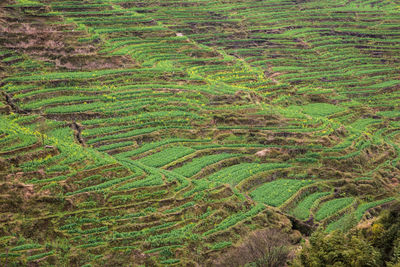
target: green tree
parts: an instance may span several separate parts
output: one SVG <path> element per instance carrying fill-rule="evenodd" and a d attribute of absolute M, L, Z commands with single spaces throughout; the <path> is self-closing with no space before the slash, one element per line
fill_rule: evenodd
<path fill-rule="evenodd" d="M 330 233 L 316 232 L 311 236 L 309 244 L 301 251 L 298 261 L 293 265 L 298 266 L 308 266 L 312 267 L 323 266 L 356 266 L 354 267 L 363 266 L 382 266 L 381 255 L 375 248 L 366 241 L 356 235 L 345 234 L 345 233 L 338 231 Z"/>

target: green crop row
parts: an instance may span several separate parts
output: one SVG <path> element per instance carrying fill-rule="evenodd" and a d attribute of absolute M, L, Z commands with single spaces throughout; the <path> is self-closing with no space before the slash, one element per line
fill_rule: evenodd
<path fill-rule="evenodd" d="M 237 157 L 241 155 L 242 154 L 234 154 L 222 153 L 220 154 L 210 155 L 198 158 L 194 158 L 193 160 L 183 165 L 182 167 L 174 169 L 174 172 L 178 173 L 186 177 L 190 177 L 194 175 L 203 169 L 203 168 L 220 161 L 228 158 Z"/>
<path fill-rule="evenodd" d="M 176 143 L 189 143 L 194 142 L 192 143 L 203 142 L 207 142 L 210 140 L 192 139 L 184 139 L 176 138 L 168 139 L 166 138 L 161 141 L 154 142 L 148 143 L 143 144 L 140 148 L 118 154 L 119 156 L 124 157 L 130 157 L 138 155 L 149 151 L 163 146 L 166 145 Z"/>
<path fill-rule="evenodd" d="M 92 186 L 86 187 L 73 192 L 70 192 L 65 195 L 69 196 L 67 195 L 73 195 L 85 192 L 97 191 L 106 189 L 117 184 L 130 180 L 138 176 L 135 174 L 133 175 L 121 178 L 117 178 L 103 183 Z"/>
<path fill-rule="evenodd" d="M 192 153 L 196 151 L 195 150 L 189 147 L 179 146 L 175 147 L 171 147 L 141 159 L 140 160 L 141 163 L 148 166 L 155 167 L 160 167 L 165 165 L 182 157 Z"/>
<path fill-rule="evenodd" d="M 159 185 L 163 184 L 163 180 L 161 174 L 157 173 L 159 174 L 156 174 L 148 175 L 146 178 L 127 183 L 117 188 L 117 190 L 129 190 L 129 189 L 142 187 Z"/>
<path fill-rule="evenodd" d="M 254 216 L 263 211 L 265 208 L 262 204 L 258 204 L 247 211 L 238 213 L 231 216 L 225 219 L 214 228 L 202 234 L 204 235 L 202 236 L 206 236 L 214 233 L 220 231 L 222 231 L 244 220 L 250 219 Z"/>
<path fill-rule="evenodd" d="M 120 142 L 107 145 L 104 145 L 97 148 L 98 151 L 106 151 L 114 149 L 126 147 L 135 145 L 135 142 L 131 141 L 128 141 L 124 142 Z"/>
<path fill-rule="evenodd" d="M 345 198 L 341 198 L 335 199 L 325 202 L 320 206 L 315 215 L 315 219 L 319 221 L 324 219 L 332 215 L 346 207 L 353 203 L 354 199 L 355 198 L 349 197 Z"/>
<path fill-rule="evenodd" d="M 282 204 L 298 191 L 300 189 L 313 183 L 315 181 L 309 180 L 282 179 L 278 180 L 263 184 L 251 192 L 250 195 L 255 201 L 261 202 L 276 207 Z"/>
<path fill-rule="evenodd" d="M 297 204 L 297 205 L 291 212 L 294 216 L 302 220 L 309 218 L 310 214 L 310 210 L 315 202 L 317 200 L 321 198 L 330 194 L 329 192 L 316 192 L 306 197 Z"/>
<path fill-rule="evenodd" d="M 33 244 L 26 244 L 14 247 L 9 250 L 13 252 L 16 251 L 28 250 L 41 248 L 42 246 L 39 244 L 31 243 Z"/>
<path fill-rule="evenodd" d="M 222 169 L 214 173 L 208 177 L 209 180 L 216 181 L 223 183 L 228 183 L 234 185 L 236 185 L 241 182 L 241 181 L 258 173 L 282 168 L 287 168 L 291 166 L 291 165 L 284 163 L 267 163 L 263 164 L 251 163 L 242 163 L 237 165 L 234 165 L 230 167 Z"/>
<path fill-rule="evenodd" d="M 14 77 L 5 78 L 4 82 L 22 82 L 41 81 L 62 80 L 85 79 L 92 79 L 97 78 L 108 75 L 125 74 L 134 72 L 138 71 L 134 69 L 122 69 L 120 70 L 102 70 L 90 72 L 64 72 L 54 73 L 40 74 L 28 76 Z"/>
<path fill-rule="evenodd" d="M 170 118 L 181 117 L 189 121 L 189 120 L 193 119 L 197 120 L 201 120 L 204 118 L 195 113 L 180 111 L 155 111 L 153 112 L 143 113 L 139 115 L 134 115 L 122 117 L 113 118 L 99 119 L 95 119 L 82 121 L 82 125 L 88 125 L 108 124 L 108 125 L 116 123 L 126 123 L 130 122 L 141 123 L 153 119 L 163 121 L 167 124 Z"/>
<path fill-rule="evenodd" d="M 391 198 L 388 198 L 376 201 L 365 203 L 362 204 L 358 206 L 355 212 L 356 219 L 359 221 L 367 210 L 369 209 L 389 202 L 395 200 L 392 196 Z"/>
<path fill-rule="evenodd" d="M 147 128 L 137 129 L 130 131 L 117 134 L 113 134 L 102 136 L 88 140 L 87 142 L 88 144 L 92 144 L 105 141 L 115 140 L 133 137 L 136 136 L 146 134 L 164 129 L 166 128 L 164 127 L 150 127 L 152 128 Z"/>

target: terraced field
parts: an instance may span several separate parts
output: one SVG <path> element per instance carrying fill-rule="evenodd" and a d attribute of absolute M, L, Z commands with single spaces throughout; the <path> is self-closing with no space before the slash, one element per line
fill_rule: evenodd
<path fill-rule="evenodd" d="M 311 231 L 320 228 L 328 231 L 349 229 L 376 214 L 378 210 L 398 201 L 400 170 L 400 1 L 254 0 L 213 1 L 209 0 L 97 0 L 75 1 L 31 0 L 3 0 L 0 6 L 0 262 L 15 266 L 125 266 L 129 264 L 148 266 L 230 266 L 221 260 L 221 255 L 234 252 L 248 235 L 260 229 L 275 228 L 288 235 L 294 246 Z"/>

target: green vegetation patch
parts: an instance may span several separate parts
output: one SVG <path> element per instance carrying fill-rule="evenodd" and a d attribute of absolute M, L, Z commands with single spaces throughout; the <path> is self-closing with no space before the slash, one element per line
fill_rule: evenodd
<path fill-rule="evenodd" d="M 240 164 L 231 166 L 227 168 L 222 169 L 208 177 L 209 180 L 216 181 L 224 183 L 228 183 L 232 185 L 236 185 L 241 182 L 241 181 L 258 173 L 271 170 L 290 167 L 291 165 L 283 163 L 268 163 L 264 164 L 252 163 L 242 163 Z"/>
<path fill-rule="evenodd" d="M 323 203 L 318 210 L 315 215 L 315 219 L 317 220 L 321 220 L 326 218 L 334 214 L 344 208 L 350 205 L 354 200 L 354 198 L 350 197 L 346 197 L 348 198 L 340 198 L 331 200 Z"/>
<path fill-rule="evenodd" d="M 250 196 L 256 201 L 264 203 L 268 205 L 276 207 L 282 204 L 303 187 L 311 184 L 315 181 L 309 180 L 282 179 L 278 180 L 263 184 L 251 192 Z"/>
<path fill-rule="evenodd" d="M 168 148 L 160 152 L 153 154 L 142 159 L 140 161 L 142 164 L 153 167 L 160 167 L 165 165 L 182 157 L 197 151 L 189 147 L 179 146 L 176 147 L 174 147 Z"/>
<path fill-rule="evenodd" d="M 309 195 L 299 202 L 297 205 L 291 212 L 294 216 L 302 220 L 309 218 L 310 214 L 310 210 L 317 199 L 321 198 L 330 194 L 329 192 L 317 192 L 310 195 Z"/>
<path fill-rule="evenodd" d="M 210 155 L 194 159 L 190 162 L 177 169 L 174 169 L 174 172 L 178 173 L 186 177 L 190 177 L 199 172 L 203 168 L 210 165 L 222 160 L 242 155 L 240 154 L 234 154 L 222 153 L 220 154 Z"/>
<path fill-rule="evenodd" d="M 313 103 L 302 106 L 298 106 L 299 110 L 306 114 L 313 116 L 320 116 L 322 117 L 331 115 L 336 113 L 343 112 L 345 109 L 343 107 L 331 104 L 325 103 Z"/>

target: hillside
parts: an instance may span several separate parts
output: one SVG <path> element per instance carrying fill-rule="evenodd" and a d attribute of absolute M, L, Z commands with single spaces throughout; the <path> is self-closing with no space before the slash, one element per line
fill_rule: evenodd
<path fill-rule="evenodd" d="M 346 231 L 375 216 L 383 209 L 398 202 L 400 168 L 400 1 L 256 0 L 96 0 L 74 1 L 37 0 L 2 0 L 0 7 L 0 262 L 15 266 L 196 266 L 229 266 L 229 255 L 236 254 L 252 235 L 272 228 L 285 235 L 295 251 L 301 240 L 317 229 Z"/>

